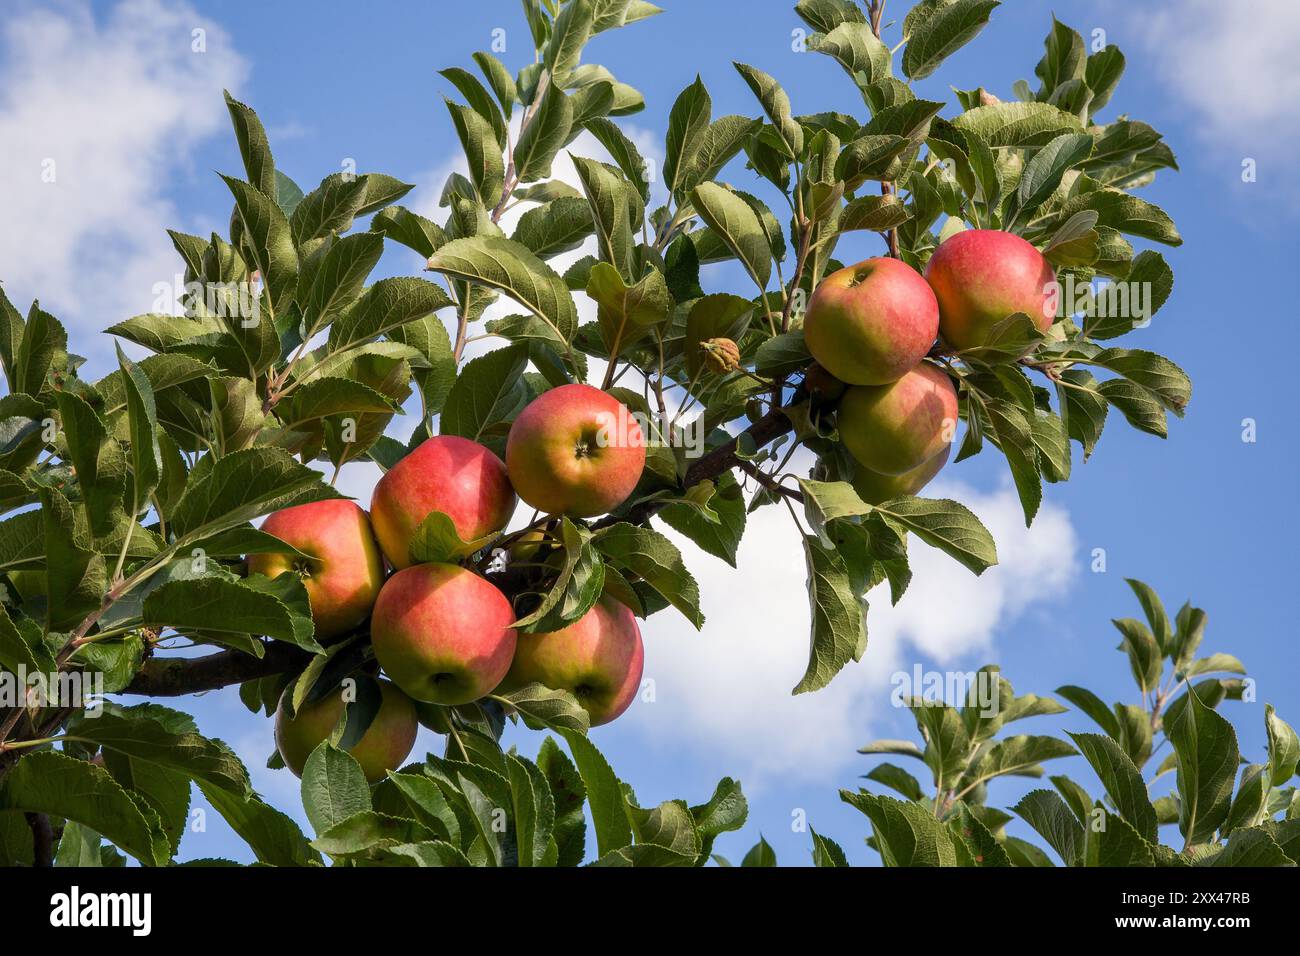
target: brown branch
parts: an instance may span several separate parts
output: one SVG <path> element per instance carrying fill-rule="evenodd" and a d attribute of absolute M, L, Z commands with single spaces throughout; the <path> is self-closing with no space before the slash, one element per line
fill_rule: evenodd
<path fill-rule="evenodd" d="M 238 651 L 230 650 L 195 658 L 154 658 L 146 662 L 129 685 L 120 694 L 171 697 L 217 689 L 256 678 L 282 673 L 307 662 L 311 655 L 292 645 L 279 642 L 270 642 L 265 645 L 265 654 L 260 658 Z"/>
<path fill-rule="evenodd" d="M 33 836 L 33 867 L 51 867 L 53 863 L 54 842 L 53 831 L 49 818 L 45 813 L 37 813 L 29 812 L 24 814 Z"/>

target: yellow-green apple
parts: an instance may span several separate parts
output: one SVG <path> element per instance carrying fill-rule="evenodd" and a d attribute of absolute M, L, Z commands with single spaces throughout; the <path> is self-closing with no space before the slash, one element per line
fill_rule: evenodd
<path fill-rule="evenodd" d="M 279 538 L 310 557 L 306 559 L 287 553 L 258 553 L 247 555 L 249 572 L 274 577 L 288 570 L 300 575 L 308 595 L 317 639 L 327 640 L 351 630 L 363 622 L 369 614 L 383 581 L 382 562 L 366 512 L 350 500 L 332 499 L 287 508 L 272 514 L 262 524 L 262 530 Z"/>
<path fill-rule="evenodd" d="M 401 689 L 416 700 L 450 706 L 469 703 L 491 692 L 507 673 L 516 647 L 515 615 L 508 599 L 493 585 L 472 571 L 455 565 L 430 563 L 412 566 L 393 575 L 383 586 L 371 618 L 371 636 L 375 656 L 383 670 Z"/>
<path fill-rule="evenodd" d="M 923 362 L 896 382 L 879 386 L 853 386 L 846 391 L 839 404 L 837 427 L 841 440 L 858 463 L 880 474 L 899 476 L 916 469 L 942 452 L 954 436 L 958 415 L 957 394 L 947 374 L 934 365 Z"/>
<path fill-rule="evenodd" d="M 894 498 L 906 495 L 916 495 L 939 473 L 948 461 L 952 446 L 948 445 L 937 456 L 914 469 L 899 475 L 884 475 L 859 465 L 852 481 L 853 487 L 863 501 L 873 505 L 877 505 Z"/>
<path fill-rule="evenodd" d="M 418 730 L 415 704 L 389 681 L 380 680 L 381 704 L 366 731 L 349 751 L 361 766 L 367 780 L 373 783 L 384 778 L 387 771 L 398 769 L 412 750 Z M 344 712 L 346 704 L 341 688 L 298 708 L 293 717 L 289 717 L 283 696 L 276 714 L 275 735 L 278 749 L 286 765 L 300 778 L 310 753 L 333 732 Z"/>
<path fill-rule="evenodd" d="M 624 605 L 610 598 L 602 598 L 579 620 L 556 632 L 519 635 L 513 663 L 504 685 L 512 689 L 535 681 L 553 689 L 571 691 L 589 715 L 593 726 L 607 723 L 619 717 L 630 705 L 638 690 L 642 674 L 644 653 L 638 625 L 632 611 Z"/>
<path fill-rule="evenodd" d="M 957 233 L 943 242 L 930 258 L 924 274 L 938 301 L 940 335 L 944 342 L 958 351 L 986 345 L 994 326 L 1016 312 L 1025 313 L 1042 332 L 1049 329 L 1057 312 L 1059 293 L 1055 273 L 1049 261 L 1031 244 L 1019 236 L 999 230 L 975 229 Z"/>
<path fill-rule="evenodd" d="M 474 542 L 506 527 L 518 501 L 503 462 L 490 449 L 470 440 L 455 436 L 440 436 L 428 439 L 389 469 L 375 486 L 371 504 L 371 519 L 383 553 L 396 570 L 413 564 L 408 545 L 413 534 L 429 514 L 437 510 L 449 516 L 462 542 Z"/>
<path fill-rule="evenodd" d="M 804 323 L 805 342 L 813 358 L 831 374 L 845 383 L 857 385 L 881 385 L 898 380 L 926 355 L 935 342 L 939 327 L 939 308 L 932 289 L 918 272 L 897 258 L 876 257 L 836 271 L 820 281 L 808 305 Z"/>
<path fill-rule="evenodd" d="M 510 428 L 506 450 L 507 469 L 516 490 L 523 500 L 544 513 L 588 517 L 607 513 L 627 499 L 639 481 L 645 464 L 646 452 L 642 429 L 627 407 L 605 391 L 583 384 L 569 384 L 545 391 L 519 414 Z"/>

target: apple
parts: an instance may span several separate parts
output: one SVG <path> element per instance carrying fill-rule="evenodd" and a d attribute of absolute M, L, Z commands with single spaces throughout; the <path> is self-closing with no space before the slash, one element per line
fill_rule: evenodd
<path fill-rule="evenodd" d="M 887 385 L 849 387 L 840 401 L 837 423 L 840 438 L 853 458 L 868 469 L 884 475 L 899 476 L 918 468 L 941 453 L 953 438 L 958 418 L 957 394 L 947 374 L 935 365 L 923 362 L 896 382 Z"/>
<path fill-rule="evenodd" d="M 958 351 L 986 345 L 993 328 L 1006 317 L 1018 312 L 1026 313 L 1040 330 L 1046 332 L 1052 324 L 1058 308 L 1059 290 L 1052 265 L 1034 246 L 1019 236 L 998 230 L 975 229 L 959 232 L 944 241 L 932 255 L 924 272 L 938 302 L 940 335 L 945 343 Z"/>
<path fill-rule="evenodd" d="M 414 703 L 389 681 L 380 679 L 381 703 L 378 711 L 359 741 L 349 751 L 361 766 L 367 780 L 372 783 L 385 778 L 386 772 L 400 768 L 414 746 L 418 728 Z M 286 765 L 300 778 L 310 753 L 333 732 L 344 712 L 346 704 L 340 689 L 314 701 L 303 704 L 292 718 L 288 716 L 283 696 L 276 714 L 275 735 L 278 749 Z"/>
<path fill-rule="evenodd" d="M 897 380 L 919 363 L 935 343 L 939 328 L 939 307 L 933 291 L 920 274 L 899 259 L 879 256 L 839 270 L 825 277 L 818 285 L 808 305 L 804 323 L 805 343 L 814 360 L 836 378 L 851 385 L 883 385 Z"/>
<path fill-rule="evenodd" d="M 545 391 L 519 414 L 509 432 L 506 450 L 506 466 L 520 498 L 543 513 L 587 517 L 607 513 L 627 499 L 637 485 L 645 465 L 646 450 L 641 428 L 627 407 L 605 391 L 583 384 L 569 384 Z"/>
<path fill-rule="evenodd" d="M 833 402 L 842 396 L 847 386 L 844 382 L 834 377 L 820 364 L 814 362 L 809 364 L 805 370 L 804 385 L 816 405 Z"/>
<path fill-rule="evenodd" d="M 593 726 L 609 723 L 626 711 L 638 691 L 643 671 L 644 651 L 638 625 L 632 611 L 624 605 L 610 598 L 602 598 L 579 620 L 556 632 L 519 635 L 514 659 L 504 685 L 512 689 L 535 681 L 553 689 L 570 691 L 588 713 Z"/>
<path fill-rule="evenodd" d="M 918 494 L 942 469 L 950 457 L 951 445 L 947 445 L 938 455 L 914 469 L 899 475 L 884 475 L 859 465 L 852 481 L 853 487 L 863 501 L 873 505 L 901 496 Z"/>
<path fill-rule="evenodd" d="M 271 514 L 260 528 L 310 556 L 306 559 L 285 553 L 256 553 L 246 556 L 249 572 L 273 577 L 289 570 L 300 575 L 308 595 L 317 639 L 327 640 L 352 630 L 365 620 L 373 606 L 383 581 L 382 561 L 366 512 L 351 500 L 331 499 L 287 508 Z"/>
<path fill-rule="evenodd" d="M 471 440 L 455 436 L 440 436 L 428 439 L 389 469 L 375 486 L 371 504 L 372 522 L 383 553 L 396 570 L 413 564 L 408 545 L 415 530 L 432 511 L 447 513 L 462 541 L 471 543 L 505 528 L 518 501 L 503 461 L 490 450 Z"/>
<path fill-rule="evenodd" d="M 505 595 L 485 579 L 467 569 L 451 564 L 427 563 L 400 570 L 386 582 L 375 605 L 371 621 L 371 637 L 375 656 L 384 672 L 409 696 L 419 701 L 454 706 L 477 700 L 493 690 L 507 673 L 515 650 L 514 610 Z"/>

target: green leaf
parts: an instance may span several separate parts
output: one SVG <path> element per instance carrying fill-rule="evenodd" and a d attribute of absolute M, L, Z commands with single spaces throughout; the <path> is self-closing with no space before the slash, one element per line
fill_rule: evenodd
<path fill-rule="evenodd" d="M 545 726 L 557 731 L 566 729 L 586 733 L 590 726 L 590 717 L 570 691 L 550 689 L 539 683 L 530 683 L 504 694 L 500 695 L 501 701 L 520 713 L 530 726 Z"/>
<path fill-rule="evenodd" d="M 843 849 L 834 841 L 817 833 L 811 826 L 809 830 L 813 844 L 812 853 L 814 866 L 821 867 L 848 867 L 849 863 Z"/>
<path fill-rule="evenodd" d="M 169 843 L 153 810 L 120 786 L 107 771 L 88 762 L 52 750 L 27 754 L 11 768 L 0 785 L 0 810 L 15 810 L 46 814 L 78 823 L 101 834 L 146 866 L 165 865 L 169 856 Z"/>
<path fill-rule="evenodd" d="M 865 96 L 869 88 L 890 77 L 890 50 L 873 32 L 868 24 L 855 18 L 851 18 L 839 23 L 823 35 L 815 35 L 809 38 L 809 49 L 832 57 L 845 69 Z"/>
<path fill-rule="evenodd" d="M 631 287 L 627 286 L 616 268 L 605 261 L 592 266 L 586 290 L 588 296 L 598 303 L 598 323 L 611 361 L 615 359 L 649 329 L 662 324 L 668 320 L 672 302 L 663 273 L 651 268 L 644 278 Z"/>
<path fill-rule="evenodd" d="M 314 652 L 320 652 L 320 646 L 308 635 L 305 640 L 288 607 L 275 595 L 258 590 L 240 581 L 214 577 L 167 581 L 151 591 L 143 603 L 142 622 L 145 626 L 190 631 L 262 635 L 296 644 Z"/>
<path fill-rule="evenodd" d="M 279 183 L 266 133 L 254 110 L 242 103 L 233 99 L 228 91 L 222 91 L 234 129 L 249 183 L 266 195 L 272 197 L 277 196 Z"/>
<path fill-rule="evenodd" d="M 126 357 L 119 345 L 116 352 L 126 390 L 128 423 L 130 439 L 130 461 L 132 476 L 132 505 L 130 512 L 133 517 L 139 515 L 156 487 L 160 477 L 162 462 L 157 435 L 157 415 L 152 385 L 139 368 Z"/>
<path fill-rule="evenodd" d="M 513 754 L 506 754 L 506 767 L 511 791 L 515 840 L 518 851 L 518 865 L 522 867 L 545 866 L 553 863 L 558 848 L 552 837 L 555 821 L 555 805 L 546 777 L 535 764 Z"/>
<path fill-rule="evenodd" d="M 1045 54 L 1035 68 L 1035 73 L 1042 82 L 1042 92 L 1049 95 L 1062 84 L 1083 78 L 1085 74 L 1086 53 L 1083 39 L 1078 32 L 1059 22 L 1053 16 L 1053 27 L 1045 41 Z"/>
<path fill-rule="evenodd" d="M 1265 721 L 1272 786 L 1279 788 L 1294 776 L 1300 760 L 1300 738 L 1291 727 L 1277 716 L 1272 705 L 1265 705 Z"/>
<path fill-rule="evenodd" d="M 841 233 L 859 230 L 885 232 L 902 224 L 911 218 L 912 213 L 897 195 L 891 194 L 881 196 L 863 196 L 850 201 L 843 209 L 837 228 Z"/>
<path fill-rule="evenodd" d="M 440 419 L 441 434 L 457 435 L 477 441 L 492 426 L 512 419 L 523 407 L 528 399 L 522 376 L 527 364 L 527 352 L 522 346 L 514 345 L 507 348 L 495 350 L 472 360 L 464 366 L 448 394 Z"/>
<path fill-rule="evenodd" d="M 0 604 L 0 670 L 15 674 L 24 671 L 29 674 L 46 674 L 55 671 L 54 659 L 42 641 L 39 627 L 27 628 L 25 633 L 16 626 L 6 607 Z"/>
<path fill-rule="evenodd" d="M 336 319 L 330 330 L 330 350 L 338 351 L 354 344 L 384 335 L 390 336 L 408 324 L 432 316 L 438 311 L 454 304 L 436 283 L 413 277 L 394 277 L 381 280 L 368 288 L 350 309 Z"/>
<path fill-rule="evenodd" d="M 596 834 L 598 856 L 603 857 L 632 843 L 633 835 L 628 813 L 628 806 L 622 784 L 605 758 L 588 738 L 576 730 L 559 731 L 568 744 L 584 785 L 592 822 Z"/>
<path fill-rule="evenodd" d="M 766 289 L 772 271 L 772 252 L 765 232 L 757 214 L 743 198 L 718 183 L 706 182 L 699 185 L 690 193 L 694 207 L 704 221 L 738 258 L 761 292 Z"/>
<path fill-rule="evenodd" d="M 474 110 L 451 100 L 445 101 L 467 162 L 470 179 L 481 202 L 488 208 L 495 207 L 502 197 L 505 169 L 501 143 L 491 122 Z"/>
<path fill-rule="evenodd" d="M 45 551 L 48 602 L 47 607 L 47 626 L 50 631 L 69 631 L 89 613 L 99 607 L 108 585 L 108 574 L 103 555 L 93 550 L 89 534 L 84 526 L 79 526 L 71 505 L 62 493 L 52 488 L 42 488 L 41 493 L 42 508 L 37 513 L 42 520 Z"/>
<path fill-rule="evenodd" d="M 908 40 L 902 61 L 903 72 L 913 80 L 922 79 L 932 74 L 945 59 L 976 36 L 987 23 L 991 13 L 999 4 L 998 0 L 956 0 L 940 5 L 916 27 Z"/>
<path fill-rule="evenodd" d="M 528 210 L 520 219 L 513 236 L 514 240 L 524 245 L 537 256 L 544 259 L 577 249 L 592 234 L 594 227 L 590 206 L 584 198 L 561 197 Z"/>
<path fill-rule="evenodd" d="M 684 565 L 680 552 L 674 544 L 661 534 L 651 529 L 620 522 L 597 533 L 593 539 L 597 550 L 612 563 L 637 575 L 654 591 L 684 615 L 698 630 L 703 627 L 704 617 L 699 608 L 699 593 L 696 581 Z"/>
<path fill-rule="evenodd" d="M 968 110 L 954 119 L 952 124 L 961 130 L 973 132 L 993 148 L 1034 148 L 1043 146 L 1061 134 L 1082 132 L 1082 125 L 1079 119 L 1051 104 L 1039 102 L 1004 102 Z"/>
<path fill-rule="evenodd" d="M 552 738 L 547 735 L 539 749 L 537 763 L 550 788 L 555 808 L 555 822 L 554 835 L 558 849 L 556 864 L 560 866 L 577 866 L 584 856 L 586 825 L 584 814 L 586 791 L 581 774 Z"/>
<path fill-rule="evenodd" d="M 746 854 L 741 863 L 741 867 L 777 867 L 777 862 L 775 851 L 760 834 L 759 842 L 752 847 Z"/>
<path fill-rule="evenodd" d="M 802 156 L 804 146 L 803 127 L 793 118 L 789 97 L 773 77 L 757 68 L 741 63 L 733 63 L 735 67 L 760 103 L 765 113 L 772 122 L 786 157 L 792 160 Z"/>
<path fill-rule="evenodd" d="M 544 92 L 531 119 L 523 129 L 512 154 L 518 181 L 525 183 L 550 178 L 553 160 L 568 139 L 573 121 L 573 107 L 571 101 L 560 88 L 550 83 Z"/>
<path fill-rule="evenodd" d="M 923 800 L 924 794 L 920 784 L 914 776 L 895 764 L 885 762 L 880 764 L 865 775 L 865 779 L 869 779 L 895 790 L 908 800 L 917 801 Z"/>
<path fill-rule="evenodd" d="M 1036 790 L 1030 792 L 1012 809 L 1038 833 L 1058 855 L 1067 866 L 1076 865 L 1082 853 L 1086 837 L 1085 831 L 1062 798 L 1054 791 Z"/>
<path fill-rule="evenodd" d="M 1128 656 L 1135 681 L 1143 694 L 1156 688 L 1159 684 L 1163 669 L 1161 650 L 1155 639 L 1145 625 L 1133 619 L 1116 619 L 1111 622 L 1123 635 L 1121 647 Z"/>
<path fill-rule="evenodd" d="M 1205 843 L 1211 839 L 1228 814 L 1239 756 L 1236 736 L 1231 724 L 1203 703 L 1195 689 L 1189 689 L 1186 703 L 1166 727 L 1166 734 L 1177 756 L 1177 786 L 1181 799 L 1180 831 L 1189 844 Z"/>
<path fill-rule="evenodd" d="M 305 263 L 299 277 L 297 300 L 302 310 L 302 325 L 308 340 L 337 319 L 358 300 L 367 277 L 378 262 L 383 250 L 383 234 L 376 232 L 364 232 L 347 236 L 330 243 L 323 253 Z"/>
<path fill-rule="evenodd" d="M 424 826 L 413 820 L 388 816 L 371 810 L 363 810 L 332 826 L 310 843 L 312 848 L 337 858 L 343 858 L 363 855 L 370 851 L 392 848 L 396 846 L 430 840 L 433 836 Z"/>
<path fill-rule="evenodd" d="M 501 291 L 552 327 L 563 341 L 571 341 L 578 325 L 577 312 L 570 293 L 562 278 L 521 243 L 500 237 L 476 236 L 451 241 L 437 250 L 427 263 L 430 269 L 460 280 L 478 284 Z"/>
<path fill-rule="evenodd" d="M 1093 147 L 1092 137 L 1085 133 L 1067 133 L 1056 137 L 1036 152 L 1026 164 L 1021 175 L 1015 198 L 1015 208 L 1008 221 L 1013 225 L 1021 215 L 1031 214 L 1056 191 L 1067 171 L 1082 164 L 1089 156 Z"/>
<path fill-rule="evenodd" d="M 237 216 L 242 225 L 246 242 L 253 257 L 253 264 L 260 273 L 267 290 L 272 311 L 277 312 L 287 305 L 296 288 L 299 262 L 289 222 L 273 199 L 247 183 L 225 176 L 221 176 L 235 198 Z M 298 212 L 306 205 L 305 199 Z"/>
<path fill-rule="evenodd" d="M 303 770 L 301 787 L 303 806 L 309 820 L 318 834 L 323 834 L 334 826 L 358 813 L 372 809 L 370 789 L 360 765 L 354 757 L 326 740 L 319 744 L 308 757 Z"/>
<path fill-rule="evenodd" d="M 840 798 L 866 815 L 871 821 L 877 848 L 885 866 L 956 866 L 957 852 L 949 832 L 930 810 L 922 805 L 860 791 L 855 794 L 841 789 Z"/>
<path fill-rule="evenodd" d="M 1071 738 L 1097 774 L 1119 813 L 1147 843 L 1158 843 L 1156 812 L 1149 798 L 1146 785 L 1139 771 L 1127 754 L 1111 737 L 1088 733 L 1078 734 L 1070 733 Z"/>
<path fill-rule="evenodd" d="M 707 506 L 717 518 L 716 522 L 707 520 L 698 508 L 684 503 L 669 504 L 658 512 L 658 517 L 677 532 L 685 536 L 703 550 L 735 567 L 738 548 L 746 526 L 746 508 L 739 484 L 730 473 L 725 473 L 717 479 L 716 489 Z"/>
<path fill-rule="evenodd" d="M 579 63 L 582 50 L 592 33 L 594 16 L 591 0 L 569 0 L 555 18 L 543 62 L 556 84 L 563 87 L 570 73 Z"/>
<path fill-rule="evenodd" d="M 29 313 L 26 325 L 13 357 L 13 366 L 10 378 L 13 394 L 39 395 L 46 386 L 46 380 L 57 355 L 67 349 L 67 332 L 55 317 L 39 309 L 38 305 L 34 302 Z"/>
<path fill-rule="evenodd" d="M 866 626 L 863 602 L 856 591 L 843 556 L 836 550 L 825 547 L 813 536 L 804 536 L 804 549 L 808 575 L 807 584 L 811 609 L 811 628 L 809 661 L 803 676 L 791 693 L 798 694 L 821 689 L 850 661 L 859 656 L 859 649 L 864 643 Z"/>
<path fill-rule="evenodd" d="M 1121 190 L 1104 188 L 1074 196 L 1063 204 L 1057 217 L 1062 223 L 1080 211 L 1091 210 L 1098 213 L 1098 224 L 1115 229 L 1129 235 L 1134 235 L 1173 246 L 1180 246 L 1183 240 L 1171 218 L 1157 206 Z"/>
<path fill-rule="evenodd" d="M 669 115 L 663 163 L 663 180 L 670 193 L 677 194 L 682 191 L 685 180 L 703 140 L 711 118 L 711 98 L 698 74 L 696 80 L 679 94 L 672 107 Z"/>
<path fill-rule="evenodd" d="M 69 732 L 94 742 L 103 747 L 176 772 L 186 777 L 242 796 L 250 792 L 250 783 L 245 768 L 230 748 L 220 741 L 206 738 L 196 732 L 188 717 L 150 703 L 126 708 L 107 706 L 97 717 L 82 717 Z"/>
<path fill-rule="evenodd" d="M 978 575 L 997 562 L 996 546 L 990 534 L 979 520 L 968 508 L 953 500 L 901 497 L 884 503 L 875 509 L 896 524 L 915 534 L 926 543 L 941 550 Z"/>

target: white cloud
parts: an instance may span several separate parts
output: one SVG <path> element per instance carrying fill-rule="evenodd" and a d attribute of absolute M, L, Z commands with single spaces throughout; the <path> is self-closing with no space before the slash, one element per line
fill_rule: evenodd
<path fill-rule="evenodd" d="M 656 701 L 639 701 L 625 718 L 639 726 L 648 744 L 660 753 L 689 751 L 712 763 L 722 761 L 749 784 L 776 777 L 818 779 L 853 760 L 855 748 L 873 736 L 870 726 L 888 704 L 891 674 L 920 660 L 940 667 L 961 661 L 963 671 L 989 662 L 997 635 L 1024 613 L 1062 597 L 1075 570 L 1076 538 L 1067 512 L 1047 503 L 1030 530 L 1026 529 L 1014 492 L 1007 487 L 988 494 L 951 480 L 936 483 L 926 494 L 958 498 L 975 510 L 997 540 L 1001 563 L 978 578 L 944 555 L 913 539 L 909 542 L 914 578 L 900 605 L 891 608 L 885 586 L 870 594 L 869 647 L 862 663 L 851 664 L 822 691 L 796 696 L 790 694 L 807 663 L 809 623 L 803 551 L 785 508 L 767 506 L 751 516 L 735 570 L 677 538 L 699 582 L 707 624 L 699 634 L 670 610 L 654 616 L 642 626 L 647 652 L 646 677 L 655 680 Z"/>
<path fill-rule="evenodd" d="M 186 169 L 198 144 L 229 125 L 220 90 L 240 85 L 247 69 L 225 34 L 186 3 L 165 3 L 160 0 L 122 0 L 98 19 L 87 2 L 68 2 L 51 9 L 22 5 L 3 20 L 0 65 L 0 203 L 11 226 L 0 231 L 0 266 L 7 294 L 23 312 L 34 297 L 65 323 L 99 371 L 112 355 L 108 337 L 89 335 L 131 315 L 151 310 L 155 283 L 172 281 L 178 260 L 163 229 L 186 223 L 164 194 L 176 171 Z M 192 29 L 206 29 L 206 52 L 192 52 Z M 41 179 L 52 168 L 54 182 Z"/>
<path fill-rule="evenodd" d="M 1175 96 L 1204 121 L 1204 137 L 1239 155 L 1285 156 L 1289 164 L 1291 148 L 1300 143 L 1300 130 L 1292 119 L 1300 91 L 1300 60 L 1294 53 L 1300 41 L 1300 5 L 1291 0 L 1258 0 L 1247 5 L 1226 4 L 1216 0 L 1182 0 L 1154 9 L 1145 4 L 1128 8 L 1133 15 L 1130 31 L 1138 39 Z"/>

